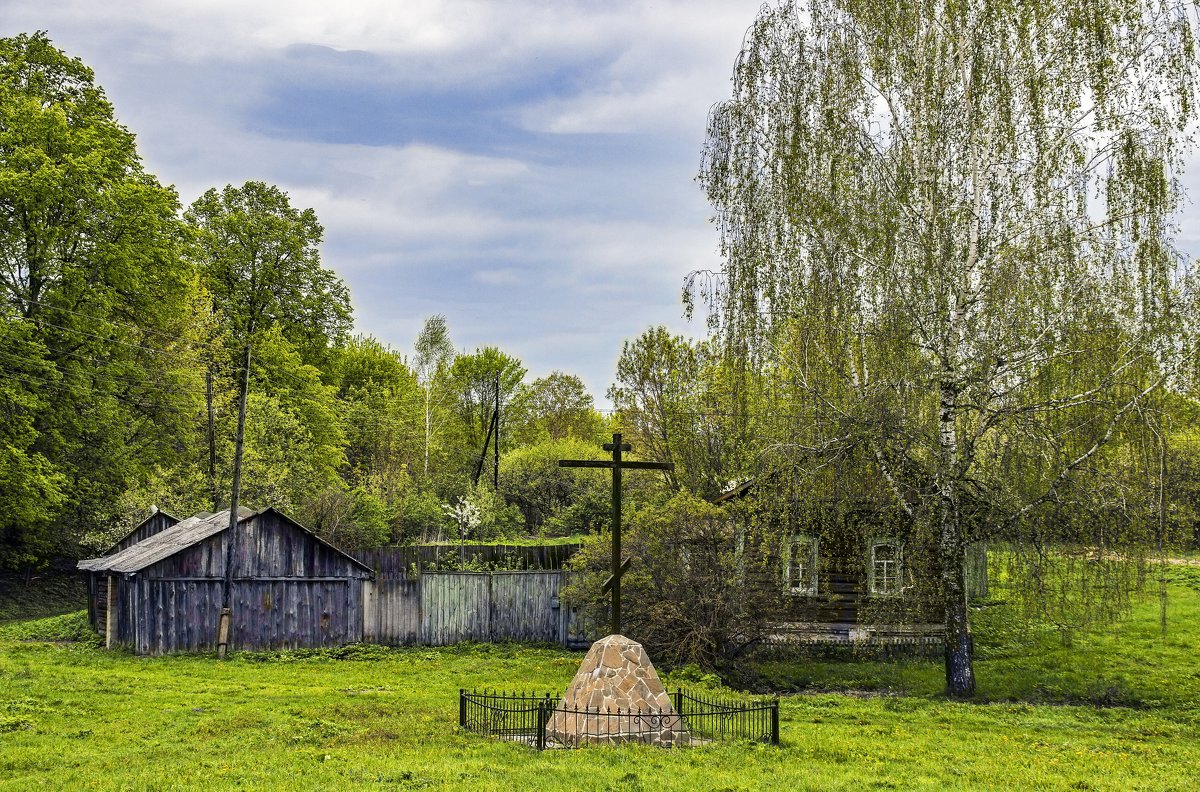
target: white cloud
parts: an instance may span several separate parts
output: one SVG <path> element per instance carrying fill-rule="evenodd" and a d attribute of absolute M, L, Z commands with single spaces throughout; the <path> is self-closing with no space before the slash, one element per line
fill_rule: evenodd
<path fill-rule="evenodd" d="M 522 282 L 522 278 L 512 268 L 501 268 L 503 269 L 482 270 L 476 271 L 473 276 L 475 280 L 483 284 L 491 286 L 507 286 L 518 285 Z"/>

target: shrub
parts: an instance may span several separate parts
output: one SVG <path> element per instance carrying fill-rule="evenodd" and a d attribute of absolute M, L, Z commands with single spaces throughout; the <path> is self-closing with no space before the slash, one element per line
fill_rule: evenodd
<path fill-rule="evenodd" d="M 679 493 L 665 504 L 648 506 L 630 515 L 623 550 L 633 563 L 622 579 L 623 632 L 644 644 L 653 656 L 669 664 L 695 663 L 706 669 L 738 654 L 761 638 L 778 597 L 774 587 L 762 583 L 774 579 L 746 568 L 756 561 L 738 553 L 734 523 L 718 508 L 688 493 Z M 608 596 L 600 592 L 610 570 L 610 538 L 605 536 L 586 539 L 583 549 L 572 560 L 570 567 L 581 574 L 562 592 L 568 603 L 582 608 L 585 625 L 606 625 L 608 618 Z"/>

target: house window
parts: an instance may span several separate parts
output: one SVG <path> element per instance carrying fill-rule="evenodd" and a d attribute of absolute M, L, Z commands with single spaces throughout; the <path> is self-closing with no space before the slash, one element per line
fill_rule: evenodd
<path fill-rule="evenodd" d="M 883 595 L 891 595 L 900 593 L 901 587 L 902 559 L 900 542 L 888 539 L 874 541 L 871 546 L 870 571 L 870 588 L 872 594 Z"/>
<path fill-rule="evenodd" d="M 790 594 L 800 596 L 809 596 L 817 593 L 817 579 L 818 541 L 815 537 L 804 535 L 793 535 L 787 544 L 784 570 L 785 574 L 785 591 Z"/>

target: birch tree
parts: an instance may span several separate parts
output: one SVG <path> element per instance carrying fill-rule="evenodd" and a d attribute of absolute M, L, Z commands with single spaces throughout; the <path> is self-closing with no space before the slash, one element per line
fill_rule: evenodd
<path fill-rule="evenodd" d="M 899 507 L 936 537 L 945 625 L 947 688 L 955 696 L 971 696 L 975 683 L 963 569 L 970 532 L 962 516 L 964 499 L 988 504 L 991 531 L 1006 536 L 1060 498 L 1115 440 L 1136 431 L 1150 400 L 1177 376 L 1181 345 L 1177 282 L 1183 261 L 1172 245 L 1172 217 L 1180 202 L 1178 176 L 1196 114 L 1195 3 L 1187 0 L 1068 0 L 1054 4 L 976 0 L 903 4 L 864 0 L 812 0 L 765 6 L 748 32 L 734 70 L 732 98 L 712 109 L 701 180 L 715 208 L 724 262 L 721 272 L 692 278 L 690 288 L 710 299 L 712 323 L 725 342 L 742 345 L 806 421 L 793 446 L 797 456 L 854 450 L 867 456 Z"/>
<path fill-rule="evenodd" d="M 447 367 L 453 359 L 455 351 L 449 335 L 448 324 L 445 315 L 434 315 L 426 318 L 414 346 L 414 363 L 418 379 L 424 391 L 424 424 L 425 430 L 423 472 L 424 477 L 428 480 L 430 452 L 434 431 L 434 399 L 439 377 L 444 375 Z"/>

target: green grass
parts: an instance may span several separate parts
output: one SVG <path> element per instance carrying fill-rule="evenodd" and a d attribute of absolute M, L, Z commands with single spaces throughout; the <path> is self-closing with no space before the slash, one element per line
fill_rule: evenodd
<path fill-rule="evenodd" d="M 70 641 L 84 633 L 82 613 L 0 627 L 0 789 L 145 789 L 231 788 L 280 789 L 368 788 L 505 790 L 816 789 L 1194 789 L 1200 786 L 1200 593 L 1188 586 L 1189 578 L 1171 583 L 1169 636 L 1159 636 L 1157 598 L 1139 604 L 1130 620 L 1067 647 L 1046 631 L 1015 629 L 998 606 L 978 612 L 980 702 L 955 703 L 941 697 L 941 667 L 935 662 L 760 663 L 755 672 L 799 692 L 783 698 L 781 747 L 735 744 L 672 750 L 636 747 L 537 752 L 464 734 L 455 729 L 458 687 L 520 688 L 561 692 L 573 675 L 582 654 L 556 648 L 498 645 L 400 649 L 356 645 L 335 651 L 241 654 L 224 663 L 203 655 L 145 659 L 97 648 L 94 641 Z M 712 684 L 713 678 L 684 668 L 668 676 L 668 684 Z"/>

